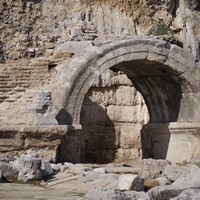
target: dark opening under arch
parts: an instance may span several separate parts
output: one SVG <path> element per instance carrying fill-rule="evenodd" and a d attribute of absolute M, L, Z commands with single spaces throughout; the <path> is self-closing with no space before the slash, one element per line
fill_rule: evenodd
<path fill-rule="evenodd" d="M 192 66 L 190 64 L 194 62 L 192 57 L 188 56 L 184 50 L 174 45 L 159 40 L 145 39 L 137 39 L 135 40 L 120 41 L 109 44 L 97 49 L 93 54 L 86 58 L 74 69 L 74 65 L 69 65 L 68 67 L 61 70 L 57 77 L 53 91 L 54 97 L 62 95 L 59 100 L 55 98 L 55 103 L 59 110 L 57 117 L 59 124 L 67 124 L 75 128 L 77 124 L 80 124 L 80 117 L 82 104 L 85 96 L 93 83 L 105 70 L 110 69 L 115 71 L 120 70 L 124 72 L 130 79 L 137 90 L 142 94 L 148 108 L 150 115 L 150 122 L 155 123 L 166 123 L 179 121 L 180 115 L 180 111 L 183 89 L 191 86 L 184 73 Z M 71 70 L 73 73 L 66 73 Z M 66 79 L 69 83 L 66 84 Z"/>

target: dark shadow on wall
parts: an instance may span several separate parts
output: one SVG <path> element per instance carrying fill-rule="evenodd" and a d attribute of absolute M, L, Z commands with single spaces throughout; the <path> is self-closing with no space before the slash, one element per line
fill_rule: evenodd
<path fill-rule="evenodd" d="M 144 125 L 141 131 L 142 152 L 142 159 L 147 158 L 162 159 L 166 159 L 167 157 L 167 156 L 169 145 L 171 135 L 168 127 L 169 125 L 168 123 L 164 124 L 158 123 L 149 123 L 145 125 Z"/>
<path fill-rule="evenodd" d="M 56 116 L 56 120 L 57 120 L 59 125 L 68 125 L 66 124 L 71 125 L 73 121 L 72 117 L 65 109 L 61 109 Z"/>
<path fill-rule="evenodd" d="M 83 128 L 81 136 L 81 151 L 80 158 L 81 162 L 88 163 L 92 163 L 103 164 L 113 162 L 115 158 L 116 152 L 118 145 L 116 141 L 116 134 L 114 125 L 110 118 L 108 116 L 106 112 L 106 108 L 97 104 L 97 103 L 92 102 L 87 95 L 86 96 L 83 103 L 81 113 L 81 124 Z"/>
<path fill-rule="evenodd" d="M 178 76 L 177 72 L 169 67 L 162 64 L 150 61 L 132 61 L 128 62 L 125 62 L 115 66 L 114 70 L 118 69 L 124 71 L 132 82 L 134 86 L 142 95 L 148 108 L 150 115 L 150 122 L 157 123 L 163 123 L 174 122 L 178 120 L 180 109 L 180 102 L 182 98 L 182 90 L 183 80 Z"/>
<path fill-rule="evenodd" d="M 106 109 L 103 107 L 93 102 L 89 99 L 87 94 L 82 105 L 81 115 L 81 119 L 82 131 L 80 128 L 79 130 L 71 128 L 68 132 L 63 138 L 60 145 L 58 155 L 59 153 L 59 159 L 58 157 L 59 162 L 66 162 L 79 163 L 77 162 L 86 163 L 92 163 L 103 164 L 113 162 L 115 158 L 116 151 L 118 147 L 116 143 L 116 135 L 114 125 L 106 113 Z M 65 113 L 67 112 L 61 111 L 60 117 L 67 114 Z"/>

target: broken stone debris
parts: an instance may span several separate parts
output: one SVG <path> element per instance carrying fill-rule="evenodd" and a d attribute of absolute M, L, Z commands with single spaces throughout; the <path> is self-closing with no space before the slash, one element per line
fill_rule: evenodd
<path fill-rule="evenodd" d="M 161 160 L 146 159 L 146 160 L 124 165 L 124 163 L 120 165 L 115 163 L 104 165 L 88 164 L 58 163 L 59 164 L 52 163 L 47 159 L 37 157 L 37 155 L 22 155 L 21 157 L 13 161 L 6 159 L 0 161 L 0 177 L 10 179 L 17 174 L 18 179 L 25 182 L 34 180 L 41 181 L 43 178 L 46 182 L 40 183 L 48 187 L 58 189 L 68 189 L 71 191 L 84 191 L 85 195 L 78 200 L 90 199 L 94 200 L 107 199 L 121 200 L 140 199 L 148 200 L 153 199 L 166 200 L 170 198 L 176 200 L 181 199 L 192 199 L 189 195 L 193 195 L 197 200 L 200 193 L 200 185 L 198 177 L 199 177 L 200 169 L 197 165 L 192 164 L 188 164 L 184 166 L 172 165 L 168 162 L 165 162 Z M 146 178 L 142 178 L 139 174 L 144 172 L 144 166 L 138 168 L 137 172 L 135 167 L 142 164 L 149 163 L 157 169 L 154 169 L 154 175 L 149 173 L 148 178 L 145 173 Z M 163 167 L 162 173 L 157 173 L 160 169 L 161 163 L 165 163 L 166 167 Z M 127 174 L 127 170 L 124 168 L 135 168 L 132 172 Z M 170 178 L 174 172 L 178 174 L 174 179 Z M 121 170 L 110 170 L 115 167 L 120 168 L 121 166 Z M 169 173 L 169 169 L 175 170 L 173 172 Z M 150 178 L 153 176 L 157 178 Z"/>

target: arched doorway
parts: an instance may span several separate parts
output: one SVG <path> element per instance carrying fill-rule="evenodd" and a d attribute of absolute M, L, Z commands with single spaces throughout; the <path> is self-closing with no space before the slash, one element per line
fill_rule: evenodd
<path fill-rule="evenodd" d="M 108 69 L 111 69 L 116 72 L 121 71 L 127 75 L 137 90 L 141 93 L 148 108 L 150 116 L 150 123 L 162 123 L 167 124 L 167 123 L 187 120 L 184 115 L 184 108 L 180 106 L 186 97 L 187 99 L 188 90 L 192 91 L 193 90 L 188 73 L 195 66 L 195 62 L 192 56 L 180 48 L 163 41 L 148 39 L 137 39 L 133 40 L 119 41 L 98 48 L 87 57 L 83 59 L 74 70 L 74 63 L 70 64 L 68 62 L 68 67 L 61 70 L 57 77 L 53 92 L 55 104 L 58 106 L 59 110 L 57 118 L 60 124 L 68 124 L 74 127 L 80 123 L 81 109 L 86 95 L 92 85 L 99 76 Z M 80 142 L 79 144 L 79 160 L 80 158 Z M 57 100 L 56 96 L 61 96 L 61 98 Z M 67 74 L 70 69 L 71 74 Z M 167 148 L 164 149 L 167 153 Z"/>
<path fill-rule="evenodd" d="M 99 76 L 87 93 L 84 99 L 82 107 L 80 122 L 82 126 L 82 132 L 80 140 L 81 151 L 80 160 L 81 162 L 98 163 L 127 162 L 137 160 L 142 157 L 141 146 L 141 140 L 140 131 L 144 125 L 149 121 L 149 115 L 148 110 L 141 93 L 137 91 L 128 77 L 121 71 L 117 71 L 111 68 L 107 70 Z"/>

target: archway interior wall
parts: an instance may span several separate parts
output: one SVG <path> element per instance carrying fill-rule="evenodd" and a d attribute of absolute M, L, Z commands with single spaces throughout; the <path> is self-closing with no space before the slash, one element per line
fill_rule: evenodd
<path fill-rule="evenodd" d="M 142 158 L 140 133 L 141 127 L 149 121 L 149 116 L 147 108 L 141 94 L 134 88 L 132 83 L 122 71 L 114 72 L 111 70 L 106 70 L 95 82 L 86 95 L 82 106 L 81 117 L 81 124 L 83 128 L 81 135 L 81 151 L 80 158 L 81 162 L 98 163 L 103 163 L 132 161 L 137 160 Z"/>

